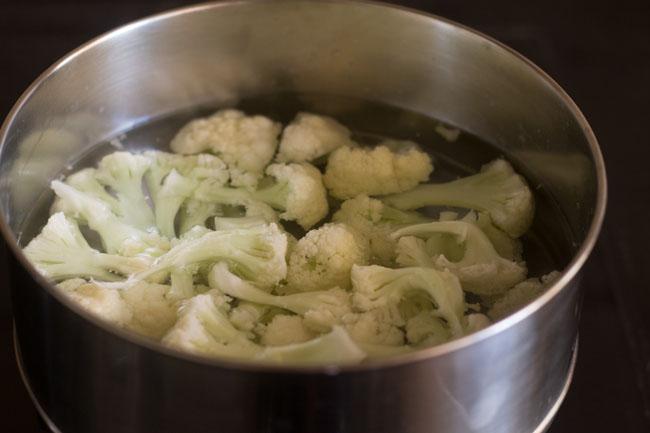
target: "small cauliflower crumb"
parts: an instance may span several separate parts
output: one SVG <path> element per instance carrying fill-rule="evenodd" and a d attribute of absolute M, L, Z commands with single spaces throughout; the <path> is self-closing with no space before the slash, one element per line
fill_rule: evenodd
<path fill-rule="evenodd" d="M 301 316 L 295 315 L 281 315 L 275 316 L 271 322 L 266 326 L 266 330 L 262 336 L 261 342 L 267 346 L 281 346 L 285 345 L 305 342 L 315 338 L 317 334 L 308 329 L 304 324 Z"/>
<path fill-rule="evenodd" d="M 303 112 L 297 114 L 296 118 L 284 129 L 276 158 L 280 162 L 307 162 L 312 161 L 331 152 L 340 147 L 352 144 L 350 137 L 351 133 L 347 128 L 332 118 Z"/>
<path fill-rule="evenodd" d="M 298 241 L 291 254 L 288 261 L 287 281 L 289 286 L 296 291 L 302 292 L 328 289 L 335 286 L 345 289 L 350 288 L 350 270 L 354 264 L 368 264 L 368 251 L 360 237 L 346 225 L 338 223 L 329 223 L 318 229 L 309 231 L 305 236 Z"/>
<path fill-rule="evenodd" d="M 427 180 L 433 168 L 429 155 L 419 150 L 415 144 L 403 145 L 401 150 L 390 150 L 396 147 L 395 140 L 372 148 L 362 148 L 340 147 L 330 155 L 323 180 L 331 195 L 340 199 L 347 199 L 362 194 L 371 195 L 384 195 L 406 191 Z"/>
<path fill-rule="evenodd" d="M 434 129 L 439 135 L 449 142 L 456 142 L 462 132 L 459 129 L 447 126 L 441 123 L 439 123 Z"/>
<path fill-rule="evenodd" d="M 281 130 L 281 125 L 263 116 L 247 116 L 239 110 L 221 110 L 210 116 L 193 120 L 184 126 L 171 141 L 170 147 L 175 153 L 186 154 L 192 154 L 209 151 L 219 156 L 230 168 L 231 183 L 236 186 L 254 187 L 262 176 L 265 168 L 272 159 L 277 147 L 277 138 Z"/>

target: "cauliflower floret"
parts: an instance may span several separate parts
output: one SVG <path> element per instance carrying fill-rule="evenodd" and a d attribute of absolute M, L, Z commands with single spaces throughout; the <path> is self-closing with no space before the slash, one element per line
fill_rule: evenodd
<path fill-rule="evenodd" d="M 279 147 L 279 151 L 276 159 L 280 162 L 308 162 L 327 154 L 340 147 L 352 144 L 350 137 L 350 131 L 344 126 L 332 118 L 308 113 L 298 113 L 292 123 L 285 127 Z"/>
<path fill-rule="evenodd" d="M 219 111 L 209 117 L 192 120 L 181 129 L 170 143 L 170 147 L 175 153 L 189 154 L 199 153 L 208 150 L 221 157 L 229 166 L 232 185 L 254 187 L 274 155 L 277 145 L 277 138 L 281 130 L 281 125 L 263 116 L 246 116 L 242 111 L 228 109 Z"/>
<path fill-rule="evenodd" d="M 428 206 L 451 206 L 472 209 L 489 214 L 492 223 L 512 237 L 517 238 L 524 234 L 530 226 L 533 220 L 535 204 L 533 194 L 523 177 L 516 173 L 511 165 L 503 159 L 497 159 L 483 166 L 479 173 L 444 183 L 420 185 L 406 192 L 391 195 L 381 199 L 387 204 L 403 210 L 416 209 Z"/>
<path fill-rule="evenodd" d="M 298 241 L 288 261 L 287 282 L 289 286 L 303 292 L 308 291 L 322 290 L 336 286 L 347 290 L 350 286 L 350 270 L 354 264 L 368 264 L 368 252 L 363 243 L 355 233 L 346 224 L 334 224 L 330 223 L 316 230 L 309 231 L 305 236 Z"/>
<path fill-rule="evenodd" d="M 269 346 L 280 346 L 298 343 L 302 343 L 314 338 L 318 335 L 305 326 L 302 317 L 295 315 L 287 315 L 281 314 L 275 316 L 267 326 L 265 331 L 261 339 L 262 344 Z"/>
<path fill-rule="evenodd" d="M 125 326 L 132 320 L 133 314 L 131 309 L 121 296 L 119 290 L 91 282 L 87 282 L 83 279 L 75 278 L 75 279 L 64 281 L 57 286 L 63 293 L 76 303 L 89 312 L 106 321 L 121 327 Z"/>
<path fill-rule="evenodd" d="M 214 356 L 249 358 L 260 353 L 262 349 L 248 339 L 247 335 L 233 326 L 228 319 L 227 299 L 215 289 L 204 294 L 198 295 L 184 302 L 179 309 L 177 321 L 161 341 L 164 345 L 192 353 Z"/>
<path fill-rule="evenodd" d="M 350 298 L 348 292 L 336 287 L 327 290 L 296 293 L 283 296 L 274 295 L 259 289 L 255 285 L 236 276 L 229 270 L 227 263 L 218 263 L 213 266 L 208 275 L 208 281 L 210 286 L 240 301 L 252 302 L 259 306 L 265 305 L 287 310 L 305 317 L 305 324 L 310 328 L 319 332 L 329 331 L 331 327 L 338 323 L 341 317 L 351 311 Z"/>
<path fill-rule="evenodd" d="M 327 193 L 323 184 L 321 173 L 313 165 L 306 163 L 300 164 L 272 164 L 266 169 L 266 173 L 274 177 L 279 185 L 285 185 L 286 193 L 283 203 L 278 203 L 280 209 L 285 210 L 279 217 L 286 220 L 294 220 L 304 228 L 308 229 L 325 217 L 330 209 L 327 200 Z"/>
<path fill-rule="evenodd" d="M 501 257 L 497 252 L 486 235 L 475 224 L 464 221 L 439 221 L 408 226 L 393 232 L 392 237 L 399 240 L 397 244 L 397 262 L 402 266 L 433 267 L 439 269 L 448 269 L 458 277 L 463 285 L 464 290 L 481 295 L 491 295 L 503 293 L 526 278 L 527 270 L 525 262 L 517 262 Z M 427 243 L 432 239 L 436 242 L 431 244 Z"/>
<path fill-rule="evenodd" d="M 404 333 L 399 327 L 404 325 L 403 320 L 396 309 L 387 306 L 373 309 L 367 312 L 359 313 L 353 313 L 343 316 L 342 321 L 345 327 L 352 339 L 360 343 L 365 343 L 374 345 L 399 346 L 404 344 Z"/>
<path fill-rule="evenodd" d="M 129 306 L 133 313 L 133 317 L 127 327 L 132 330 L 141 334 L 158 340 L 172 327 L 176 320 L 177 316 L 177 309 L 174 302 L 170 302 L 165 296 L 170 291 L 170 286 L 145 282 L 141 282 L 133 286 L 125 288 L 121 291 L 122 297 Z"/>
<path fill-rule="evenodd" d="M 243 229 L 209 231 L 198 238 L 190 237 L 177 243 L 169 252 L 159 258 L 147 269 L 131 276 L 130 284 L 140 281 L 147 280 L 156 275 L 166 275 L 177 269 L 181 269 L 196 264 L 203 265 L 220 262 L 227 262 L 230 268 L 239 275 L 269 290 L 286 277 L 286 258 L 287 237 L 275 223 Z"/>
<path fill-rule="evenodd" d="M 282 211 L 281 218 L 287 220 L 296 220 L 304 229 L 308 229 L 326 216 L 329 210 L 326 190 L 322 183 L 322 177 L 318 169 L 307 163 L 271 164 L 265 172 L 276 180 L 265 179 L 265 183 L 255 190 L 204 184 L 196 190 L 196 197 L 201 200 L 231 205 L 244 205 L 247 209 L 246 216 L 264 216 L 267 220 L 272 217 L 266 212 L 260 212 L 261 207 L 273 212 L 270 207 Z M 257 208 L 253 209 L 254 203 L 258 203 Z"/>
<path fill-rule="evenodd" d="M 346 199 L 354 197 L 360 194 L 373 195 L 383 195 L 406 191 L 427 180 L 433 168 L 429 155 L 421 151 L 414 144 L 406 145 L 404 150 L 393 151 L 390 147 L 395 146 L 392 142 L 388 144 L 382 144 L 373 148 L 362 148 L 340 147 L 330 155 L 323 180 L 331 195 L 340 199 Z"/>
<path fill-rule="evenodd" d="M 332 216 L 332 221 L 346 224 L 353 229 L 367 241 L 369 247 L 371 263 L 375 263 L 387 266 L 394 264 L 396 241 L 390 237 L 391 232 L 403 225 L 429 221 L 428 219 L 415 212 L 406 212 L 397 210 L 385 205 L 379 200 L 360 195 L 342 203 L 341 208 Z"/>

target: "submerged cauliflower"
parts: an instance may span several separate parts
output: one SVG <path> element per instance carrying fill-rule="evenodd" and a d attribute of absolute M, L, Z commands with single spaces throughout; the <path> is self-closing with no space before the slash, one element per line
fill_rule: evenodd
<path fill-rule="evenodd" d="M 309 162 L 328 154 L 338 148 L 352 144 L 350 137 L 351 133 L 347 128 L 332 118 L 308 113 L 298 113 L 293 122 L 286 126 L 283 132 L 279 147 L 279 151 L 276 159 L 281 162 Z"/>
<path fill-rule="evenodd" d="M 383 195 L 406 191 L 427 180 L 433 168 L 429 155 L 419 150 L 414 143 L 405 142 L 400 150 L 392 150 L 393 144 L 385 142 L 374 148 L 361 148 L 341 147 L 330 155 L 324 177 L 324 182 L 331 195 L 340 199 L 346 199 L 354 197 L 360 194 L 371 195 Z"/>
<path fill-rule="evenodd" d="M 58 290 L 97 317 L 176 349 L 206 356 L 301 365 L 358 363 L 365 359 L 397 355 L 443 343 L 476 332 L 533 300 L 559 275 L 555 272 L 539 278 L 528 278 L 520 236 L 530 227 L 534 208 L 533 193 L 508 162 L 500 159 L 485 165 L 479 173 L 450 182 L 418 184 L 427 180 L 433 169 L 430 157 L 411 142 L 388 140 L 368 149 L 351 141 L 351 131 L 330 117 L 300 112 L 284 130 L 276 159 L 272 164 L 281 126 L 263 116 L 247 116 L 238 110 L 223 110 L 185 125 L 169 144 L 175 154 L 160 151 L 116 152 L 103 157 L 96 168 L 85 168 L 51 184 L 56 196 L 48 222 L 23 250 L 40 273 L 58 283 Z M 328 157 L 324 176 L 318 167 Z M 425 214 L 414 210 L 431 206 Z"/>
<path fill-rule="evenodd" d="M 328 224 L 320 228 L 309 232 L 297 242 L 288 260 L 287 283 L 294 291 L 302 292 L 325 289 L 337 286 L 345 289 L 350 287 L 350 270 L 354 264 L 366 264 L 368 260 L 368 251 L 355 233 L 344 224 Z"/>
<path fill-rule="evenodd" d="M 229 166 L 232 184 L 238 186 L 255 186 L 258 180 L 273 157 L 277 146 L 277 138 L 281 130 L 281 125 L 263 116 L 246 116 L 242 111 L 228 109 L 219 111 L 208 117 L 193 120 L 183 127 L 171 141 L 170 147 L 175 153 L 186 154 L 192 154 L 209 151 L 221 157 Z"/>

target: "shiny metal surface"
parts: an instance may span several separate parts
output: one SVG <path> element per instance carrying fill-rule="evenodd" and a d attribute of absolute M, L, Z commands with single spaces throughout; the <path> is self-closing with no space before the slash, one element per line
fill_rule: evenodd
<path fill-rule="evenodd" d="M 560 396 L 569 375 L 579 312 L 578 272 L 593 247 L 604 213 L 606 190 L 604 166 L 594 135 L 578 109 L 557 85 L 534 66 L 494 41 L 448 21 L 393 7 L 362 2 L 277 0 L 207 4 L 172 12 L 123 27 L 80 48 L 46 71 L 18 102 L 4 123 L 0 137 L 0 227 L 14 254 L 12 285 L 16 327 L 25 371 L 37 400 L 63 432 L 215 431 L 332 432 L 531 432 L 545 419 Z M 479 333 L 416 354 L 351 368 L 292 369 L 263 367 L 207 360 L 173 352 L 98 322 L 61 297 L 28 264 L 15 241 L 22 222 L 52 176 L 91 145 L 150 118 L 203 104 L 235 105 L 242 97 L 287 91 L 339 95 L 375 100 L 443 119 L 495 144 L 524 170 L 533 183 L 542 185 L 556 200 L 567 221 L 571 233 L 549 232 L 549 236 L 563 236 L 570 239 L 564 274 L 550 290 L 527 308 Z"/>

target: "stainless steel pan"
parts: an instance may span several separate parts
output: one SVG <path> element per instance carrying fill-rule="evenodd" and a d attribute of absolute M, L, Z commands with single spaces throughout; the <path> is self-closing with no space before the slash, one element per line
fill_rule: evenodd
<path fill-rule="evenodd" d="M 33 396 L 52 423 L 64 432 L 414 432 L 532 432 L 546 429 L 569 384 L 576 351 L 580 303 L 579 272 L 593 247 L 603 219 L 606 197 L 605 170 L 597 142 L 585 118 L 564 91 L 537 67 L 508 48 L 472 30 L 440 18 L 392 6 L 362 2 L 278 0 L 206 4 L 173 11 L 127 25 L 82 46 L 45 71 L 21 97 L 5 121 L 0 135 L 0 228 L 14 255 L 12 286 L 16 333 L 23 371 Z M 298 369 L 249 366 L 179 354 L 97 321 L 58 294 L 24 258 L 17 240 L 24 220 L 53 175 L 90 146 L 147 119 L 203 104 L 235 105 L 240 98 L 285 92 L 337 95 L 381 102 L 444 120 L 489 141 L 525 170 L 534 185 L 542 184 L 566 218 L 568 233 L 550 227 L 545 235 L 565 245 L 563 276 L 540 299 L 512 316 L 476 334 L 411 355 L 355 367 Z"/>

